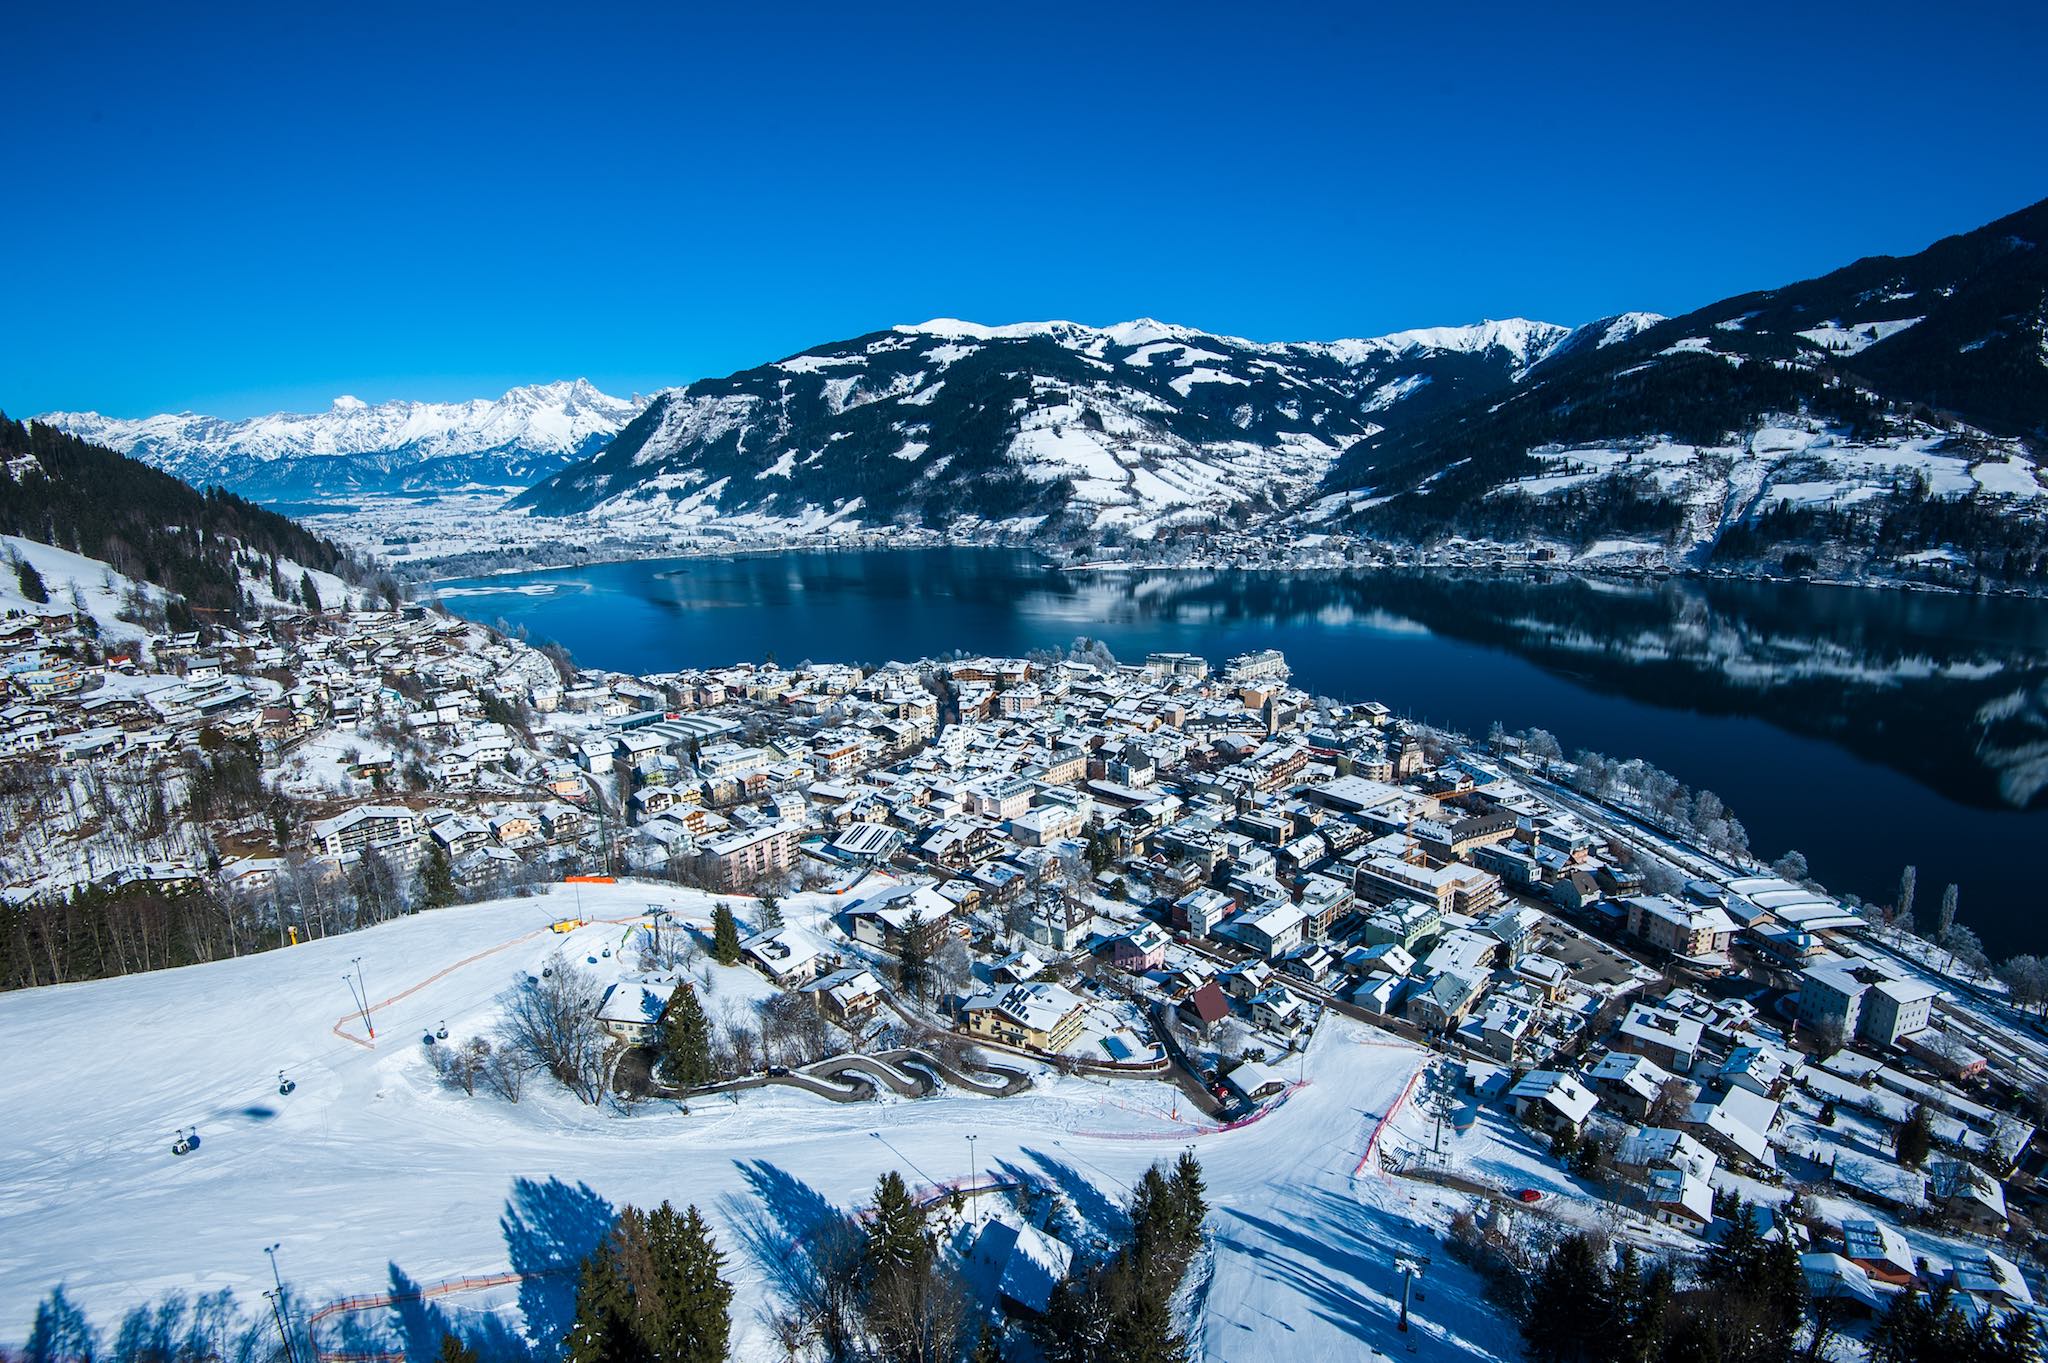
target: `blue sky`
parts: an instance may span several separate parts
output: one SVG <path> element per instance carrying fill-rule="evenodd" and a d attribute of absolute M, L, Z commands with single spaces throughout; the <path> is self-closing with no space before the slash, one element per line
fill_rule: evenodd
<path fill-rule="evenodd" d="M 0 263 L 12 324 L 0 330 L 0 407 L 17 414 L 86 406 L 122 416 L 188 408 L 228 415 L 323 406 L 334 396 L 456 398 L 577 374 L 622 394 L 720 373 L 900 321 L 1161 318 L 1261 339 L 1329 338 L 1519 314 L 1572 324 L 1631 307 L 1673 312 L 1882 252 L 1907 252 L 2048 196 L 2048 105 L 2038 98 L 2048 19 L 2040 5 L 1494 6 L 915 6 L 393 7 L 16 6 L 6 22 Z"/>

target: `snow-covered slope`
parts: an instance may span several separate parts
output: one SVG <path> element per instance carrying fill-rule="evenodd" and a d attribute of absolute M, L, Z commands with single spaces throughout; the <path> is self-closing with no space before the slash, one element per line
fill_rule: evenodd
<path fill-rule="evenodd" d="M 1263 1119 L 1230 1132 L 1188 1116 L 1169 1085 L 1099 1083 L 1042 1071 L 1026 1094 L 993 1100 L 950 1089 L 928 1099 L 835 1104 L 782 1088 L 625 1114 L 579 1106 L 537 1076 L 517 1105 L 437 1087 L 419 1037 L 445 1021 L 452 1041 L 489 1031 L 500 990 L 560 949 L 582 970 L 618 971 L 627 924 L 655 903 L 707 931 L 710 900 L 666 885 L 624 884 L 433 912 L 236 961 L 0 995 L 0 1102 L 15 1120 L 0 1151 L 0 1244 L 34 1248 L 0 1256 L 0 1342 L 26 1338 L 37 1301 L 57 1283 L 106 1327 L 126 1308 L 168 1292 L 231 1289 L 255 1312 L 271 1279 L 262 1246 L 277 1243 L 279 1270 L 308 1309 L 360 1293 L 576 1262 L 621 1204 L 696 1203 L 711 1221 L 736 1289 L 732 1357 L 745 1363 L 783 1358 L 767 1327 L 779 1262 L 830 1206 L 862 1206 L 882 1172 L 897 1168 L 914 1184 L 1017 1173 L 1057 1187 L 1085 1226 L 1105 1226 L 1145 1167 L 1195 1146 L 1214 1206 L 1207 1292 L 1193 1310 L 1199 1357 L 1238 1358 L 1248 1347 L 1306 1363 L 1367 1358 L 1413 1337 L 1435 1358 L 1515 1358 L 1517 1337 L 1471 1270 L 1440 1257 L 1411 1337 L 1395 1332 L 1401 1279 L 1394 1256 L 1431 1251 L 1449 1211 L 1361 1161 L 1381 1116 L 1398 1105 L 1424 1053 L 1346 1019 L 1327 1019 L 1302 1065 L 1308 1083 Z M 515 1291 L 452 1293 L 429 1306 L 328 1320 L 321 1340 L 407 1346 L 422 1314 L 480 1332 L 479 1309 L 498 1303 L 512 1327 L 554 1334 L 567 1322 L 545 1279 Z M 340 980 L 355 957 L 375 1002 L 373 1050 Z M 708 965 L 712 999 L 764 987 L 749 970 Z M 783 902 L 792 923 L 812 922 L 837 907 L 827 895 L 800 895 Z M 1514 1178 L 1563 1178 L 1524 1138 Z M 168 1152 L 174 1127 L 196 1124 L 201 1148 L 182 1158 Z M 122 1044 L 80 1049 L 80 1022 Z M 545 926 L 567 916 L 590 922 L 563 937 Z M 91 1101 L 51 1100 L 83 1081 Z M 280 1068 L 298 1083 L 291 1096 L 276 1093 Z"/>
<path fill-rule="evenodd" d="M 712 519 L 952 523 L 963 518 L 1003 521 L 1063 516 L 1092 529 L 1124 524 L 1141 535 L 1178 516 L 1290 503 L 1315 484 L 1342 451 L 1366 435 L 1456 401 L 1501 392 L 1572 334 L 1564 327 L 1517 319 L 1335 342 L 1260 343 L 1145 319 L 1100 328 L 1059 320 L 994 326 L 942 318 L 818 347 L 776 363 L 663 393 L 603 451 L 536 487 L 523 502 L 538 511 L 676 522 Z"/>
<path fill-rule="evenodd" d="M 344 395 L 321 413 L 282 413 L 236 421 L 184 412 L 126 421 L 93 413 L 54 412 L 35 419 L 155 465 L 197 486 L 221 485 L 246 494 L 276 497 L 475 486 L 524 487 L 594 450 L 628 422 L 641 405 L 638 400 L 613 398 L 581 379 L 512 389 L 497 399 L 452 403 L 386 402 L 374 406 Z"/>

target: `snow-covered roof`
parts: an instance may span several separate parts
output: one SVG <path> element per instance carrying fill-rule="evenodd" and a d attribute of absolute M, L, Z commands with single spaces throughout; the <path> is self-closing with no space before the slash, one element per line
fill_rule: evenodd
<path fill-rule="evenodd" d="M 1583 1123 L 1596 1107 L 1598 1100 L 1575 1076 L 1561 1072 L 1537 1070 L 1528 1074 L 1509 1091 L 1512 1098 L 1544 1103 L 1575 1124 Z"/>

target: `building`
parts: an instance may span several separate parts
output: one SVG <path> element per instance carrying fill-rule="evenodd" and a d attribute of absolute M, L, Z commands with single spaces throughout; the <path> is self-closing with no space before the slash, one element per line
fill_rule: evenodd
<path fill-rule="evenodd" d="M 654 1039 L 669 1000 L 669 989 L 648 982 L 630 981 L 617 982 L 607 989 L 597 1009 L 596 1019 L 606 1032 L 630 1045 L 642 1045 Z"/>
<path fill-rule="evenodd" d="M 1666 1089 L 1677 1078 L 1654 1061 L 1643 1055 L 1620 1051 L 1611 1051 L 1587 1075 L 1589 1082 L 1611 1106 L 1639 1120 L 1647 1119 Z M 1692 1099 L 1689 1090 L 1684 1101 L 1688 1106 Z"/>
<path fill-rule="evenodd" d="M 419 835 L 418 819 L 410 809 L 394 805 L 363 805 L 331 818 L 318 821 L 310 826 L 309 835 L 315 847 L 327 856 L 335 858 L 368 850 L 384 850 L 413 846 Z"/>
<path fill-rule="evenodd" d="M 1980 1234 L 1997 1235 L 2006 1231 L 2007 1215 L 2003 1186 L 1996 1178 L 1963 1159 L 1936 1159 L 1928 1166 L 1927 1187 L 1929 1198 L 1940 1207 L 1946 1218 Z"/>
<path fill-rule="evenodd" d="M 791 927 L 785 927 L 754 935 L 741 943 L 742 958 L 783 989 L 798 989 L 810 983 L 836 962 L 810 934 Z"/>
<path fill-rule="evenodd" d="M 720 891 L 729 893 L 745 888 L 764 876 L 786 873 L 795 865 L 800 829 L 790 825 L 771 824 L 760 827 L 721 834 L 703 841 L 698 850 L 698 870 Z"/>
<path fill-rule="evenodd" d="M 1055 982 L 1035 981 L 1015 985 L 1002 992 L 969 1000 L 963 1007 L 969 1034 L 1045 1054 L 1059 1054 L 1080 1038 L 1086 1011 L 1081 999 Z"/>
<path fill-rule="evenodd" d="M 1630 1007 L 1624 1016 L 1613 1042 L 1614 1049 L 1646 1057 L 1674 1074 L 1686 1074 L 1693 1068 L 1701 1048 L 1703 1029 L 1698 1021 L 1670 1011 L 1647 1005 Z"/>
<path fill-rule="evenodd" d="M 1872 1218 L 1858 1218 L 1843 1221 L 1843 1255 L 1862 1269 L 1873 1280 L 1895 1287 L 1912 1287 L 1918 1284 L 1917 1257 L 1904 1237 L 1890 1225 Z"/>
<path fill-rule="evenodd" d="M 1204 1035 L 1229 1016 L 1229 1001 L 1220 986 L 1212 980 L 1202 984 L 1187 995 L 1177 1006 L 1176 1012 L 1182 1021 Z"/>
<path fill-rule="evenodd" d="M 858 1030 L 874 1015 L 883 998 L 882 987 L 878 979 L 865 967 L 850 967 L 827 974 L 803 988 L 824 1015 L 850 1030 Z"/>
<path fill-rule="evenodd" d="M 1832 1036 L 1839 1042 L 1859 1038 L 1879 1046 L 1891 1046 L 1928 1027 L 1935 990 L 1921 981 L 1905 978 L 1896 968 L 1873 961 L 1832 961 L 1803 970 L 1798 1003 L 1799 1022 L 1821 1035 Z"/>
<path fill-rule="evenodd" d="M 1165 950 L 1169 940 L 1163 930 L 1154 924 L 1146 923 L 1134 931 L 1116 940 L 1112 949 L 1112 959 L 1117 968 L 1136 973 L 1157 970 L 1163 966 Z"/>
<path fill-rule="evenodd" d="M 1081 899 L 1067 895 L 1056 886 L 1046 886 L 1041 889 L 1026 911 L 1022 932 L 1027 939 L 1052 951 L 1067 952 L 1076 949 L 1085 941 L 1095 921 L 1092 908 Z"/>
<path fill-rule="evenodd" d="M 1395 898 L 1384 903 L 1367 917 L 1364 924 L 1363 940 L 1366 945 L 1395 944 L 1413 955 L 1420 944 L 1436 936 L 1441 928 L 1442 913 L 1438 905 L 1407 898 Z"/>
<path fill-rule="evenodd" d="M 1722 908 L 1684 903 L 1666 896 L 1638 896 L 1626 899 L 1629 933 L 1657 949 L 1688 959 L 1724 958 L 1737 926 Z"/>
<path fill-rule="evenodd" d="M 1031 1315 L 1043 1314 L 1055 1288 L 1066 1276 L 1073 1260 L 1071 1247 L 1029 1225 L 998 1216 L 985 1221 L 977 1233 L 971 1253 L 973 1259 L 986 1266 L 988 1276 L 996 1283 L 997 1295 L 1007 1310 Z"/>
<path fill-rule="evenodd" d="M 1303 942 L 1307 914 L 1298 906 L 1284 901 L 1265 907 L 1254 915 L 1239 919 L 1232 929 L 1237 938 L 1270 960 L 1283 956 Z"/>
<path fill-rule="evenodd" d="M 893 886 L 863 900 L 844 911 L 847 930 L 857 943 L 893 953 L 899 950 L 906 936 L 913 928 L 932 929 L 949 922 L 956 906 L 930 886 L 921 884 Z"/>
<path fill-rule="evenodd" d="M 1431 1032 L 1448 1033 L 1461 1025 L 1482 989 L 1484 981 L 1453 972 L 1444 972 L 1434 977 L 1427 985 L 1410 995 L 1404 1009 L 1408 1021 Z"/>
<path fill-rule="evenodd" d="M 1454 862 L 1437 868 L 1410 862 L 1386 852 L 1372 852 L 1356 865 L 1355 888 L 1359 896 L 1377 904 L 1388 904 L 1400 899 L 1415 899 L 1434 906 L 1440 913 L 1454 911 L 1477 917 L 1499 900 L 1500 883 L 1497 877 L 1474 866 Z"/>
<path fill-rule="evenodd" d="M 1508 1091 L 1517 1119 L 1530 1127 L 1554 1132 L 1569 1130 L 1575 1134 L 1581 1130 L 1597 1106 L 1598 1099 L 1574 1076 L 1562 1072 L 1538 1070 L 1528 1074 Z"/>

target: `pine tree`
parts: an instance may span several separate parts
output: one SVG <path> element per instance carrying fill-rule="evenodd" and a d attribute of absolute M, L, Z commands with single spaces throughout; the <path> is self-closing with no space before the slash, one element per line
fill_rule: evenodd
<path fill-rule="evenodd" d="M 1902 872 L 1895 918 L 1901 925 L 1909 929 L 1913 926 L 1913 913 L 1917 882 L 1917 866 L 1907 865 Z"/>
<path fill-rule="evenodd" d="M 760 897 L 761 912 L 759 930 L 765 932 L 778 930 L 784 926 L 784 918 L 780 909 L 778 896 L 766 894 Z"/>
<path fill-rule="evenodd" d="M 1726 1216 L 1729 1224 L 1720 1241 L 1707 1252 L 1701 1267 L 1701 1279 L 1715 1285 L 1733 1288 L 1742 1283 L 1759 1254 L 1763 1241 L 1756 1224 L 1753 1206 L 1734 1194 L 1730 1199 Z"/>
<path fill-rule="evenodd" d="M 563 1354 L 566 1363 L 653 1363 L 634 1328 L 634 1306 L 631 1289 L 623 1272 L 613 1240 L 608 1238 L 583 1263 L 578 1285 L 576 1315 L 564 1341 Z"/>
<path fill-rule="evenodd" d="M 308 613 L 319 614 L 323 609 L 321 597 L 308 569 L 302 572 L 299 597 Z"/>
<path fill-rule="evenodd" d="M 926 1211 L 912 1199 L 899 1172 L 890 1170 L 878 1182 L 864 1258 L 869 1282 L 891 1273 L 914 1274 L 925 1272 L 932 1260 L 933 1248 L 926 1234 Z"/>
<path fill-rule="evenodd" d="M 1608 1358 L 1609 1326 L 1614 1311 L 1608 1276 L 1590 1239 L 1576 1232 L 1567 1236 L 1553 1249 L 1531 1285 L 1523 1332 L 1530 1357 L 1540 1363 L 1577 1363 Z"/>
<path fill-rule="evenodd" d="M 1051 1294 L 1045 1312 L 1029 1325 L 1029 1329 L 1047 1363 L 1093 1363 L 1100 1355 L 1098 1346 L 1103 1324 L 1099 1304 L 1088 1278 L 1074 1273 L 1058 1283 Z"/>
<path fill-rule="evenodd" d="M 1894 1137 L 1895 1154 L 1901 1163 L 1909 1168 L 1919 1168 L 1931 1152 L 1933 1144 L 1933 1127 L 1931 1117 L 1924 1104 L 1915 1104 L 1909 1113 L 1906 1121 L 1899 1126 Z"/>
<path fill-rule="evenodd" d="M 418 902 L 425 908 L 441 908 L 456 903 L 456 894 L 451 865 L 445 849 L 430 839 L 428 850 L 420 865 Z"/>
<path fill-rule="evenodd" d="M 16 574 L 19 587 L 23 597 L 31 603 L 42 604 L 49 600 L 47 588 L 41 576 L 32 564 L 25 558 L 18 558 L 15 563 Z"/>
<path fill-rule="evenodd" d="M 1133 1193 L 1129 1216 L 1132 1227 L 1132 1251 L 1134 1264 L 1146 1279 L 1160 1279 L 1182 1264 L 1181 1250 L 1183 1239 L 1179 1226 L 1178 1203 L 1160 1166 L 1155 1164 L 1146 1170 Z M 1173 1271 L 1172 1275 L 1177 1283 L 1178 1271 Z"/>
<path fill-rule="evenodd" d="M 1171 1294 L 1151 1290 L 1140 1282 L 1110 1319 L 1107 1344 L 1103 1357 L 1116 1363 L 1187 1363 L 1186 1342 L 1173 1328 L 1168 1299 Z"/>
<path fill-rule="evenodd" d="M 1190 1150 L 1182 1154 L 1176 1163 L 1172 1183 L 1177 1212 L 1183 1235 L 1191 1251 L 1199 1243 L 1206 1212 L 1205 1183 L 1199 1162 Z"/>
<path fill-rule="evenodd" d="M 905 921 L 898 948 L 899 978 L 904 989 L 915 995 L 922 996 L 925 982 L 930 973 L 929 964 L 933 946 L 930 933 L 920 910 L 913 909 Z"/>
<path fill-rule="evenodd" d="M 476 1350 L 468 1346 L 457 1336 L 451 1333 L 443 1336 L 439 1351 L 439 1363 L 479 1363 L 479 1356 Z"/>
<path fill-rule="evenodd" d="M 695 1205 L 680 1213 L 666 1200 L 650 1214 L 621 1219 L 621 1232 L 636 1237 L 639 1243 L 626 1256 L 634 1292 L 636 1330 L 643 1345 L 658 1363 L 720 1363 L 726 1356 L 730 1331 L 731 1284 L 719 1275 L 725 1261 Z"/>
<path fill-rule="evenodd" d="M 677 985 L 662 1016 L 660 1075 L 666 1083 L 679 1088 L 691 1088 L 711 1082 L 714 1077 L 710 1054 L 710 1026 L 692 986 L 687 982 Z"/>
<path fill-rule="evenodd" d="M 712 954 L 721 964 L 732 965 L 739 961 L 741 946 L 737 923 L 730 909 L 722 904 L 714 908 Z"/>

